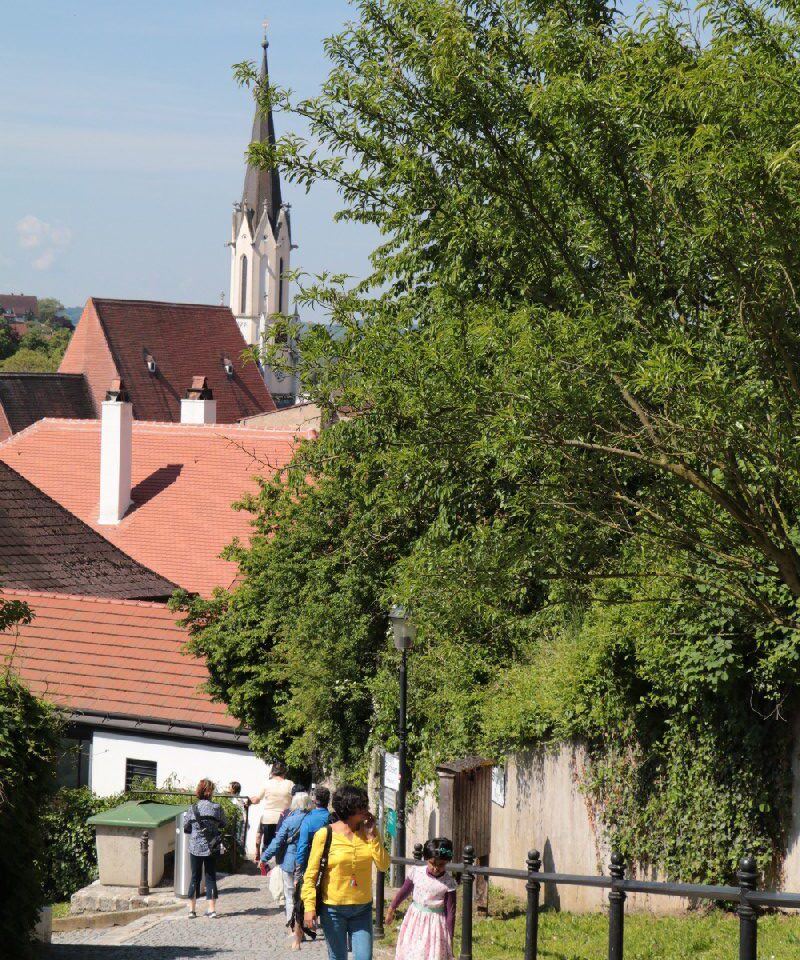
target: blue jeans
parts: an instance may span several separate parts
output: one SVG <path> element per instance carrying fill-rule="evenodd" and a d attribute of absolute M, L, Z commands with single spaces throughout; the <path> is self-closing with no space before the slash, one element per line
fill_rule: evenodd
<path fill-rule="evenodd" d="M 329 960 L 347 960 L 348 952 L 348 933 L 351 935 L 353 960 L 372 960 L 372 945 L 373 941 L 372 924 L 372 903 L 360 905 L 322 905 L 320 920 L 327 944 Z"/>

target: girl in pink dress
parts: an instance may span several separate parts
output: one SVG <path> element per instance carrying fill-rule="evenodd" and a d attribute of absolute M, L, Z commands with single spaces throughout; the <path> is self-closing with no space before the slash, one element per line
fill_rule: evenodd
<path fill-rule="evenodd" d="M 453 960 L 452 948 L 455 924 L 456 884 L 452 876 L 445 872 L 446 864 L 453 859 L 452 842 L 446 838 L 436 838 L 425 842 L 423 854 L 427 864 L 408 868 L 406 881 L 394 898 L 387 914 L 387 923 L 392 923 L 398 906 L 413 892 L 413 901 L 401 925 L 396 946 L 396 960 Z"/>

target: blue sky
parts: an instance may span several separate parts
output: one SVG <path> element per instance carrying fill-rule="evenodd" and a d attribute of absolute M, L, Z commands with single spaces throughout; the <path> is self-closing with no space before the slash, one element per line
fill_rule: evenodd
<path fill-rule="evenodd" d="M 353 12 L 346 0 L 293 0 L 288 4 L 251 0 L 136 0 L 128 5 L 96 0 L 31 0 L 3 5 L 3 78 L 0 88 L 0 292 L 22 292 L 57 297 L 68 306 L 81 305 L 89 295 L 216 303 L 229 286 L 229 253 L 224 244 L 229 238 L 232 203 L 240 196 L 253 109 L 249 93 L 235 86 L 231 64 L 260 57 L 261 24 L 266 16 L 270 23 L 270 71 L 274 81 L 301 94 L 314 94 L 328 71 L 321 40 L 338 29 Z M 292 265 L 313 273 L 329 269 L 363 276 L 376 235 L 363 228 L 331 222 L 339 200 L 331 188 L 317 188 L 309 195 L 290 185 L 284 192 L 292 207 L 294 241 L 300 245 Z M 278 134 L 286 130 L 287 117 L 277 116 Z"/>

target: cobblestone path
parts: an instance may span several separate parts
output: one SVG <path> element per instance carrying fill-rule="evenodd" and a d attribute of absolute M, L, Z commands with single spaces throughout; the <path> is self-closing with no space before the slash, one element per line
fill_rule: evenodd
<path fill-rule="evenodd" d="M 102 930 L 88 930 L 54 934 L 52 944 L 41 953 L 46 960 L 199 960 L 292 960 L 323 960 L 327 955 L 324 942 L 304 943 L 299 954 L 290 950 L 283 910 L 275 907 L 264 880 L 258 875 L 237 874 L 222 878 L 219 883 L 218 918 L 211 920 L 200 915 L 191 921 L 187 917 L 188 907 L 178 912 L 142 918 L 129 925 Z M 205 908 L 204 901 L 198 900 L 198 911 Z"/>

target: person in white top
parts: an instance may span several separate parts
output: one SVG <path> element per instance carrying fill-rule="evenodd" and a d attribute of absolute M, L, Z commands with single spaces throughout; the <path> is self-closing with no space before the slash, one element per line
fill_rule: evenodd
<path fill-rule="evenodd" d="M 278 822 L 283 811 L 288 809 L 291 803 L 293 782 L 286 777 L 287 769 L 285 764 L 281 761 L 276 761 L 272 764 L 270 777 L 259 795 L 249 798 L 253 804 L 264 802 L 261 814 L 261 843 L 257 842 L 256 861 L 258 862 L 260 855 L 260 848 L 265 849 L 272 840 L 276 832 Z"/>

